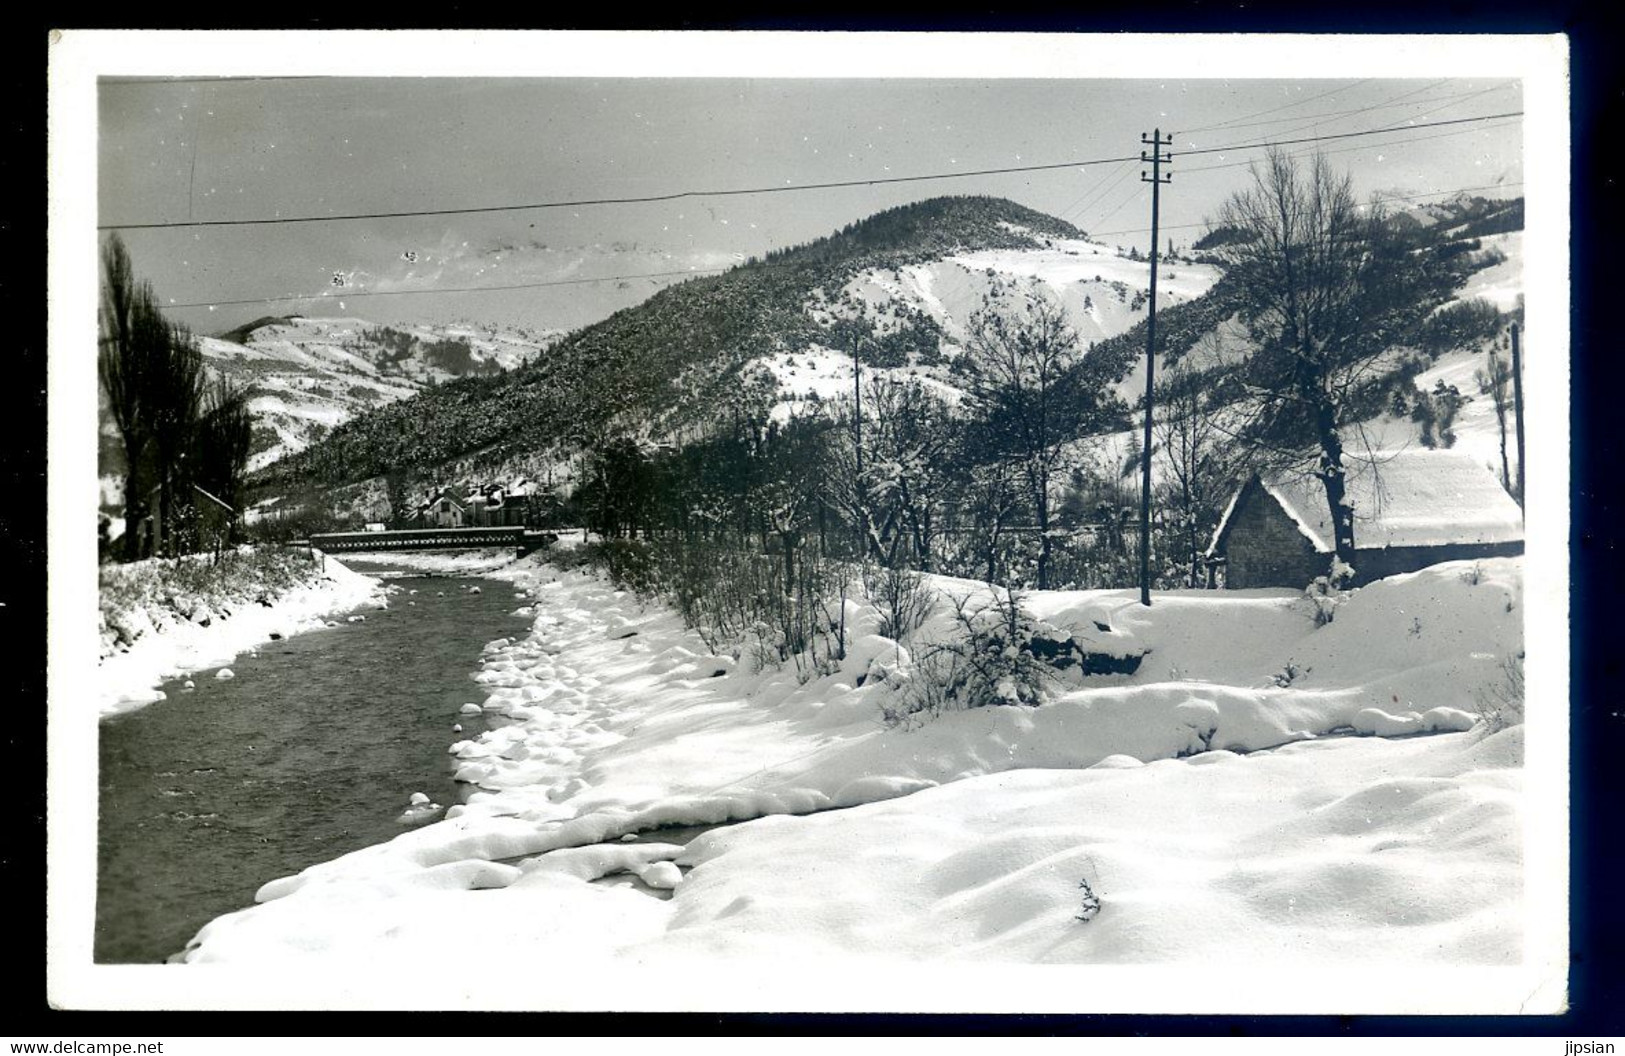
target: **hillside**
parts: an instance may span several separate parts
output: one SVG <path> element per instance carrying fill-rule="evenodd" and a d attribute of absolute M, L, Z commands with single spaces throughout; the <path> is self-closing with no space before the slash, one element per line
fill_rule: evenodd
<path fill-rule="evenodd" d="M 298 451 L 355 415 L 410 396 L 428 386 L 467 376 L 487 375 L 518 366 L 534 357 L 558 335 L 508 331 L 472 326 L 377 325 L 355 318 L 310 318 L 292 316 L 261 319 L 221 335 L 200 339 L 201 348 L 212 371 L 250 389 L 257 428 L 251 471 Z"/>
<path fill-rule="evenodd" d="M 1466 279 L 1460 288 L 1434 311 L 1422 333 L 1407 335 L 1413 369 L 1397 379 L 1389 404 L 1342 428 L 1344 443 L 1351 451 L 1394 450 L 1424 446 L 1422 427 L 1415 414 L 1418 403 L 1433 402 L 1441 389 L 1460 401 L 1451 420 L 1448 437 L 1434 440 L 1442 446 L 1467 452 L 1498 476 L 1502 473 L 1501 434 L 1493 396 L 1485 386 L 1491 348 L 1503 364 L 1510 363 L 1507 324 L 1521 317 L 1525 274 L 1523 254 L 1522 201 L 1492 202 L 1479 199 L 1464 212 L 1459 203 L 1417 208 L 1414 212 L 1432 220 L 1414 225 L 1418 244 L 1439 243 L 1460 247 Z M 1204 297 L 1159 315 L 1159 342 L 1169 363 L 1189 355 L 1194 384 L 1212 389 L 1224 376 L 1228 363 L 1247 342 L 1245 329 L 1235 316 L 1237 291 L 1223 278 Z M 1138 472 L 1130 456 L 1138 450 L 1138 428 L 1099 438 L 1092 449 L 1098 471 Z M 1132 355 L 1144 347 L 1144 323 L 1097 348 L 1097 353 Z M 1516 448 L 1509 441 L 1506 468 L 1509 478 L 1517 476 Z M 1540 360 L 1541 350 L 1523 347 L 1525 370 Z M 1159 482 L 1168 469 L 1160 459 L 1152 466 Z M 1499 233 L 1463 233 L 1493 230 L 1507 224 L 1517 225 Z M 1195 348 L 1205 338 L 1216 339 L 1212 345 Z"/>
<path fill-rule="evenodd" d="M 826 398 L 850 384 L 850 333 L 854 323 L 868 337 L 861 354 L 872 369 L 923 375 L 952 390 L 949 365 L 964 339 L 971 316 L 997 290 L 1042 289 L 1062 300 L 1072 325 L 1086 342 L 1105 341 L 1145 318 L 1148 264 L 1120 257 L 1069 224 L 999 198 L 936 198 L 877 214 L 818 241 L 773 253 L 717 276 L 688 280 L 561 340 L 547 357 L 496 377 L 466 377 L 370 413 L 336 429 L 318 445 L 267 468 L 258 478 L 268 491 L 352 484 L 407 467 L 476 474 L 577 438 L 632 424 L 652 435 L 685 435 L 729 416 L 743 402 L 787 410 L 804 401 Z M 1159 302 L 1165 309 L 1198 299 L 1219 277 L 1211 266 L 1182 263 L 1163 268 Z M 1128 379 L 1137 359 L 1127 355 L 1114 374 Z"/>
<path fill-rule="evenodd" d="M 1068 224 L 999 198 L 938 198 L 881 213 L 812 243 L 778 251 L 722 274 L 689 280 L 560 340 L 547 356 L 502 374 L 470 374 L 354 418 L 308 449 L 261 469 L 256 480 L 260 502 L 317 494 L 346 516 L 376 516 L 402 484 L 443 482 L 468 485 L 510 476 L 569 480 L 583 442 L 618 432 L 684 444 L 739 416 L 770 414 L 781 419 L 850 393 L 854 334 L 867 375 L 914 375 L 954 403 L 959 393 L 955 364 L 975 314 L 1001 295 L 1036 294 L 1058 302 L 1113 394 L 1131 407 L 1142 399 L 1149 264 L 1091 239 Z M 1421 330 L 1396 344 L 1391 385 L 1401 393 L 1439 381 L 1435 367 L 1471 384 L 1487 339 L 1501 331 L 1521 289 L 1521 202 L 1460 198 L 1395 214 L 1391 221 L 1415 249 L 1468 278 Z M 1245 337 L 1233 325 L 1241 294 L 1208 254 L 1223 233 L 1197 243 L 1193 258 L 1165 258 L 1159 271 L 1159 345 L 1166 364 L 1175 363 L 1216 332 L 1229 333 L 1227 357 L 1244 356 Z M 1394 415 L 1383 415 L 1389 397 L 1374 389 L 1368 426 L 1403 445 L 1420 439 L 1417 398 L 1396 395 Z M 1456 435 L 1475 450 L 1484 450 L 1484 410 L 1476 392 L 1458 383 L 1465 409 Z M 1128 464 L 1132 441 L 1128 433 L 1093 444 L 1107 474 Z M 1211 388 L 1233 369 L 1197 357 L 1197 382 Z"/>
<path fill-rule="evenodd" d="M 463 376 L 486 376 L 527 363 L 560 336 L 557 332 L 514 330 L 467 322 L 444 325 L 382 325 L 355 318 L 314 318 L 288 316 L 262 318 L 218 335 L 199 337 L 198 343 L 210 373 L 248 389 L 256 426 L 249 468 L 255 471 L 307 446 L 352 417 Z M 123 455 L 116 430 L 102 400 L 100 409 L 99 458 L 104 510 L 121 505 Z"/>

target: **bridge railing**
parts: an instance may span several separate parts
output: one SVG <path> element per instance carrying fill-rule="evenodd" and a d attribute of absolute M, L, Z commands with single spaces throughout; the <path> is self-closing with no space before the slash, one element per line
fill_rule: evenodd
<path fill-rule="evenodd" d="M 399 550 L 523 546 L 527 545 L 526 530 L 523 526 L 506 527 L 455 528 L 329 533 L 314 533 L 309 540 L 311 547 L 331 552 L 374 550 Z"/>

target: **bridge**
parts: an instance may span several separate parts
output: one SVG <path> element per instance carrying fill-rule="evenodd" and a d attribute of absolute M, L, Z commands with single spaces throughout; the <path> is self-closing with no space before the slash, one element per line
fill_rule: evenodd
<path fill-rule="evenodd" d="M 331 553 L 370 551 L 382 552 L 437 549 L 514 548 L 526 552 L 557 542 L 557 534 L 533 530 L 520 526 L 502 527 L 449 528 L 328 533 L 313 533 L 308 540 L 310 546 Z"/>

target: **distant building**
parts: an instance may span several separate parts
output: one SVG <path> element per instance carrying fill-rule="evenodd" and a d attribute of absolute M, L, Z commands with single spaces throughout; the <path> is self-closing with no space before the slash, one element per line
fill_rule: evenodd
<path fill-rule="evenodd" d="M 469 508 L 465 500 L 458 497 L 449 489 L 442 488 L 420 509 L 420 518 L 425 528 L 463 527 L 469 518 Z"/>
<path fill-rule="evenodd" d="M 1354 586 L 1446 561 L 1515 555 L 1523 552 L 1522 512 L 1491 472 L 1471 456 L 1458 451 L 1418 449 L 1375 453 L 1369 459 L 1349 460 L 1345 491 L 1354 513 Z M 1308 472 L 1294 475 L 1253 475 L 1231 499 L 1208 550 L 1210 584 L 1233 588 L 1302 587 L 1328 571 L 1334 548 L 1330 513 L 1322 483 Z"/>

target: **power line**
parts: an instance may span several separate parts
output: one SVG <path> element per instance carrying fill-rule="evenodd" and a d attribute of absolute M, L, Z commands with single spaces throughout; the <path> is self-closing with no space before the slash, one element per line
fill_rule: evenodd
<path fill-rule="evenodd" d="M 1440 79 L 1424 86 L 1401 94 L 1383 102 L 1356 109 L 1345 116 L 1353 116 L 1363 113 L 1406 105 L 1403 101 L 1431 90 L 1448 82 L 1448 79 Z M 1305 129 L 1315 128 L 1326 122 L 1324 118 L 1317 117 L 1290 129 L 1275 133 L 1283 136 L 1292 135 Z M 1435 100 L 1425 100 L 1410 105 L 1422 105 Z M 1345 120 L 1343 116 L 1333 120 Z M 1294 120 L 1300 119 L 1303 115 L 1299 115 Z M 1412 115 L 1412 119 L 1418 115 Z"/>
<path fill-rule="evenodd" d="M 1218 153 L 1236 150 L 1286 146 L 1297 144 L 1367 136 L 1399 131 L 1407 131 L 1432 127 L 1440 127 L 1503 118 L 1524 116 L 1522 110 L 1432 122 L 1395 125 L 1382 128 L 1289 139 L 1265 140 L 1219 147 L 1184 150 L 1177 152 L 1177 156 L 1183 156 Z"/>
<path fill-rule="evenodd" d="M 1408 195 L 1381 196 L 1376 199 L 1378 204 L 1400 201 L 1412 201 L 1432 197 L 1439 197 L 1482 190 L 1494 190 L 1523 186 L 1522 180 L 1495 184 Z M 1090 238 L 1149 232 L 1150 228 L 1136 228 L 1101 232 L 1090 232 Z M 1160 224 L 1161 230 L 1198 228 L 1208 226 L 1206 221 L 1172 225 L 1168 224 Z"/>
<path fill-rule="evenodd" d="M 1313 102 L 1360 86 L 1369 82 L 1372 78 L 1367 78 L 1306 99 L 1302 99 L 1252 114 L 1206 126 L 1181 130 L 1179 134 L 1183 135 L 1233 126 L 1239 121 L 1248 120 Z"/>
<path fill-rule="evenodd" d="M 1013 166 L 963 171 L 764 187 L 680 191 L 657 195 L 458 208 L 327 215 L 98 225 L 97 230 L 132 230 L 269 225 L 479 214 L 562 208 L 654 203 L 696 197 L 723 197 L 835 189 L 1078 168 L 1093 165 L 1138 161 L 1138 157 L 1122 156 L 1036 165 Z M 1412 123 L 1385 128 L 1280 140 L 1268 140 L 1176 152 L 1176 157 L 1307 143 L 1519 116 L 1524 112 L 1518 111 L 1426 123 Z"/>
<path fill-rule="evenodd" d="M 1126 161 L 1115 169 L 1111 170 L 1095 182 L 1093 186 L 1087 187 L 1062 210 L 1057 214 L 1061 219 L 1070 221 L 1074 215 L 1080 215 L 1095 203 L 1107 187 L 1114 185 L 1131 169 L 1133 161 Z"/>
<path fill-rule="evenodd" d="M 1080 201 L 1074 208 L 1067 211 L 1074 214 L 1081 220 L 1084 214 L 1096 207 L 1109 196 L 1116 187 L 1135 171 L 1132 164 L 1126 164 L 1120 168 L 1112 179 L 1103 182 L 1087 194 L 1087 202 Z M 1064 220 L 1069 216 L 1063 215 Z"/>
<path fill-rule="evenodd" d="M 339 293 L 328 291 L 316 294 L 230 300 L 217 300 L 166 304 L 161 307 L 168 309 L 216 307 L 322 300 L 346 300 L 351 298 L 431 294 L 491 292 L 591 284 L 605 282 L 629 282 L 641 279 L 654 279 L 680 276 L 693 277 L 724 272 L 731 269 L 724 267 L 637 274 L 485 286 L 453 287 L 433 287 L 416 289 L 379 290 L 371 291 L 363 290 Z M 784 264 L 758 263 L 755 267 L 773 267 L 790 266 Z"/>
<path fill-rule="evenodd" d="M 1474 98 L 1502 90 L 1503 86 L 1494 87 L 1475 91 L 1460 97 L 1451 97 L 1451 101 L 1445 101 L 1440 105 L 1409 116 L 1406 121 L 1415 121 L 1441 111 L 1458 105 L 1467 99 Z M 1296 128 L 1280 133 L 1280 135 L 1291 135 L 1301 130 L 1318 127 L 1321 122 L 1316 121 L 1301 125 Z M 1410 105 L 1426 105 L 1440 100 L 1419 100 Z M 1442 80 L 1417 91 L 1423 91 L 1447 82 Z M 1407 93 L 1413 95 L 1418 93 Z"/>
<path fill-rule="evenodd" d="M 1288 157 L 1303 157 L 1316 153 L 1324 153 L 1328 156 L 1353 151 L 1378 149 L 1472 133 L 1480 130 L 1471 128 L 1458 129 L 1452 131 L 1412 137 L 1374 144 L 1365 144 L 1322 151 L 1301 151 L 1289 152 Z M 1184 175 L 1199 172 L 1215 171 L 1248 166 L 1254 164 L 1253 160 L 1230 162 L 1185 168 L 1181 170 Z"/>
<path fill-rule="evenodd" d="M 244 75 L 240 76 L 189 76 L 167 77 L 98 77 L 98 85 L 137 86 L 206 83 L 255 83 L 288 81 L 337 80 L 341 78 L 320 75 Z"/>
<path fill-rule="evenodd" d="M 1143 188 L 1133 187 L 1130 194 L 1110 210 L 1101 216 L 1098 223 L 1103 224 L 1111 217 L 1115 215 L 1132 202 L 1139 200 L 1144 194 Z"/>
<path fill-rule="evenodd" d="M 480 293 L 616 282 L 633 282 L 638 280 L 677 277 L 697 277 L 726 272 L 732 268 L 708 268 L 686 270 L 486 286 L 452 287 L 335 293 L 328 291 L 316 294 L 174 303 L 162 305 L 167 309 L 219 307 L 311 301 L 346 300 L 351 298 L 429 294 Z M 1379 202 L 1404 201 L 1469 192 L 1523 186 L 1522 181 L 1401 196 L 1380 197 Z M 1115 235 L 1145 233 L 1149 227 L 1089 233 L 1090 239 Z M 794 267 L 797 262 L 758 262 L 750 266 L 754 268 Z M 1172 225 L 1162 223 L 1161 230 L 1187 229 L 1207 226 L 1205 222 Z M 1132 196 L 1113 209 L 1114 213 L 1133 200 Z"/>
<path fill-rule="evenodd" d="M 1383 103 L 1337 111 L 1325 112 L 1313 115 L 1296 115 L 1227 126 L 1236 129 L 1296 121 L 1309 116 L 1317 121 L 1356 115 L 1374 110 L 1406 105 L 1425 105 L 1429 103 L 1468 98 L 1512 87 L 1516 82 L 1510 82 L 1492 89 L 1463 92 L 1431 99 L 1420 100 L 1407 104 L 1400 101 L 1446 82 L 1440 81 L 1396 97 Z M 1220 126 L 1207 126 L 1213 128 Z"/>
<path fill-rule="evenodd" d="M 617 198 L 588 199 L 512 205 L 313 216 L 259 218 L 224 220 L 99 225 L 97 230 L 126 230 L 263 225 L 460 215 L 593 206 L 655 203 L 694 197 L 719 197 L 820 190 L 1038 171 L 1078 168 L 1089 165 L 1139 160 L 1125 156 L 1039 165 L 1003 167 L 960 172 L 940 173 L 764 187 L 681 191 L 658 195 Z"/>

